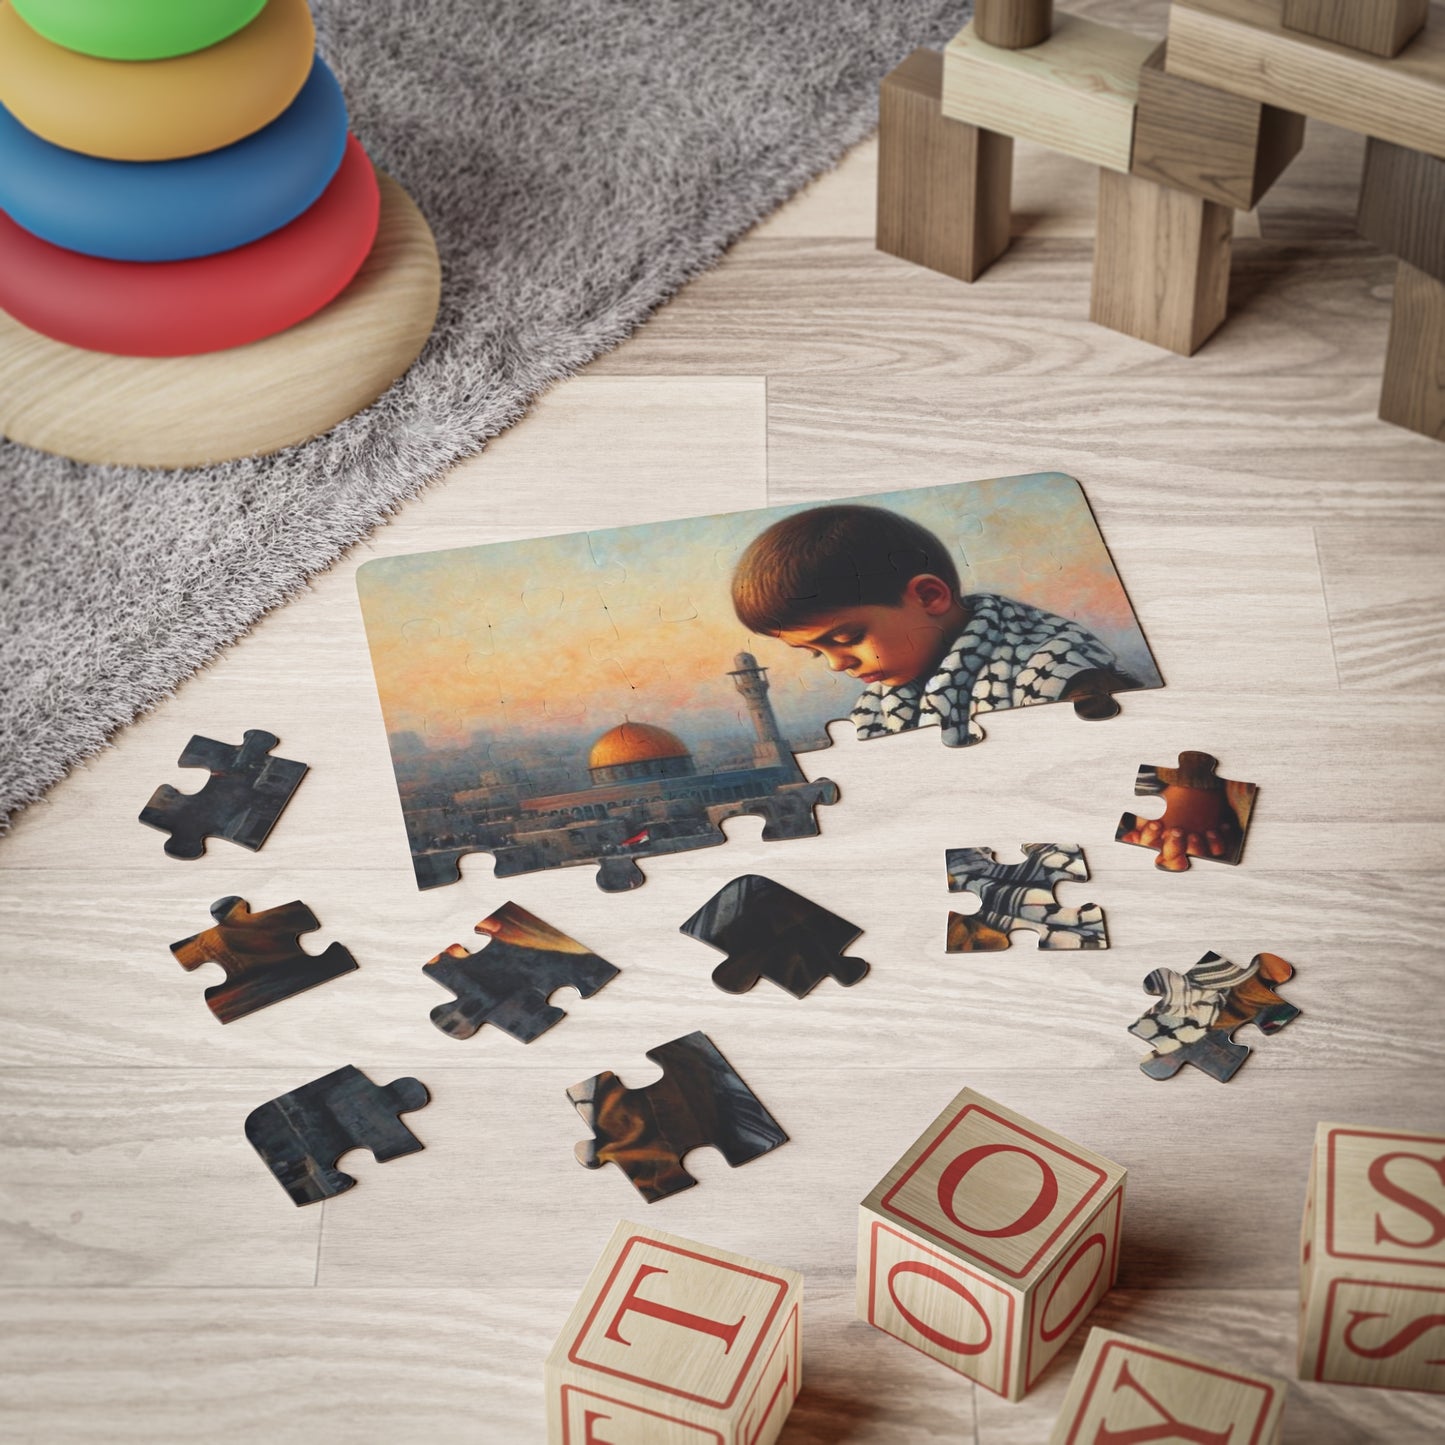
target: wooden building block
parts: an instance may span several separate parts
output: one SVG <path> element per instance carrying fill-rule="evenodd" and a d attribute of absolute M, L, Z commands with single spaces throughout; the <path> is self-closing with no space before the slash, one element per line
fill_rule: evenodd
<path fill-rule="evenodd" d="M 1026 48 L 1040 43 L 1051 34 L 1053 27 L 1053 0 L 975 0 L 973 22 L 979 39 L 990 45 L 1008 49 Z"/>
<path fill-rule="evenodd" d="M 1300 1377 L 1318 1381 L 1445 1393 L 1445 1136 L 1320 1122 L 1316 1132 L 1301 1237 Z"/>
<path fill-rule="evenodd" d="M 802 1275 L 625 1221 L 618 1225 L 545 1362 L 549 1445 L 770 1445 L 779 1435 L 800 1387 Z"/>
<path fill-rule="evenodd" d="M 1372 138 L 1367 142 L 1357 220 L 1360 234 L 1391 254 L 1439 280 L 1445 280 L 1445 160 Z"/>
<path fill-rule="evenodd" d="M 1238 210 L 1251 211 L 1298 152 L 1304 140 L 1305 117 L 1167 73 L 1165 66 L 1166 45 L 1159 45 L 1141 69 L 1131 172 Z"/>
<path fill-rule="evenodd" d="M 1430 0 L 1284 0 L 1282 19 L 1285 26 L 1329 41 L 1384 57 L 1393 57 L 1426 23 Z"/>
<path fill-rule="evenodd" d="M 1010 236 L 1010 203 L 1013 139 L 945 117 L 940 108 L 944 63 L 942 54 L 919 48 L 884 79 L 880 93 L 879 144 L 876 238 L 877 249 L 965 281 L 973 281 L 1008 247 Z"/>
<path fill-rule="evenodd" d="M 1101 1328 L 1092 1329 L 1048 1445 L 1103 1445 L 1107 1442 L 1190 1441 L 1208 1445 L 1277 1445 L 1287 1386 L 1284 1381 L 1227 1366 Z"/>
<path fill-rule="evenodd" d="M 1445 156 L 1445 6 L 1431 5 L 1431 20 L 1413 44 L 1393 59 L 1386 60 L 1285 28 L 1281 18 L 1283 0 L 1176 0 L 1171 8 L 1166 66 L 1172 74 L 1434 155 Z"/>
<path fill-rule="evenodd" d="M 951 40 L 945 52 L 943 105 L 944 115 L 1011 136 L 1035 141 L 1053 150 L 1122 172 L 1129 169 L 1139 72 L 1155 43 L 1134 34 L 1058 12 L 1050 38 L 1026 50 L 1005 50 L 983 43 L 973 22 Z"/>
<path fill-rule="evenodd" d="M 1402 261 L 1398 262 L 1389 337 L 1379 410 L 1381 419 L 1445 442 L 1445 284 Z"/>
<path fill-rule="evenodd" d="M 1142 177 L 1101 170 L 1090 318 L 1097 323 L 1187 356 L 1193 353 L 1223 321 L 1227 312 L 1233 214 L 1230 208 Z"/>
<path fill-rule="evenodd" d="M 1012 1401 L 1022 1397 L 1112 1283 L 1116 1275 L 1126 1170 L 966 1088 L 920 1136 L 860 1205 L 857 1304 L 859 1317 Z"/>

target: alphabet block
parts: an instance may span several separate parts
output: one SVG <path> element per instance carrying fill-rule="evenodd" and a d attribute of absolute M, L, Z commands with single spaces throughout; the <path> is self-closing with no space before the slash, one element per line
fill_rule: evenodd
<path fill-rule="evenodd" d="M 940 110 L 943 69 L 942 54 L 919 48 L 884 79 L 880 93 L 876 246 L 881 251 L 968 282 L 975 280 L 1009 245 L 1013 139 L 945 117 Z"/>
<path fill-rule="evenodd" d="M 1319 38 L 1384 57 L 1393 57 L 1426 24 L 1430 0 L 1284 0 L 1282 18 L 1284 26 Z"/>
<path fill-rule="evenodd" d="M 1119 171 L 1129 170 L 1139 70 L 1155 45 L 1148 38 L 1058 12 L 1051 36 L 1028 49 L 1005 49 L 987 44 L 978 36 L 976 21 L 959 32 L 945 49 L 943 109 L 945 116 L 1014 137 L 1035 141 L 1056 151 Z"/>
<path fill-rule="evenodd" d="M 1316 1133 L 1301 1240 L 1300 1377 L 1318 1381 L 1445 1393 L 1445 1136 L 1321 1122 Z"/>
<path fill-rule="evenodd" d="M 859 1317 L 1012 1401 L 1022 1398 L 1116 1277 L 1126 1170 L 967 1088 L 938 1116 L 860 1205 L 857 1310 Z"/>
<path fill-rule="evenodd" d="M 1445 283 L 1400 260 L 1397 265 L 1389 335 L 1379 409 L 1381 419 L 1445 442 Z"/>
<path fill-rule="evenodd" d="M 1197 1445 L 1277 1445 L 1286 1390 L 1286 1382 L 1204 1360 L 1102 1328 L 1092 1329 L 1048 1445 L 1120 1445 L 1127 1441 L 1193 1442 Z"/>
<path fill-rule="evenodd" d="M 618 1224 L 545 1364 L 549 1445 L 770 1445 L 778 1437 L 800 1387 L 802 1275 L 626 1221 Z"/>

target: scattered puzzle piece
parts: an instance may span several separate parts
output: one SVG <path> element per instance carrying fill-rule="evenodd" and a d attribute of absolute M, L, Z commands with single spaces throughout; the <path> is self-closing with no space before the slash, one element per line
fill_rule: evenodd
<path fill-rule="evenodd" d="M 1234 1031 L 1251 1022 L 1265 1035 L 1277 1033 L 1302 1012 L 1277 994 L 1270 985 L 1288 982 L 1295 969 L 1278 955 L 1258 953 L 1246 968 L 1238 966 L 1210 951 L 1183 976 L 1168 968 L 1153 971 L 1144 979 L 1144 990 L 1162 999 L 1128 1027 L 1129 1031 L 1152 1045 L 1154 1052 L 1139 1065 L 1151 1079 L 1171 1079 L 1185 1063 L 1192 1064 L 1221 1082 L 1227 1082 L 1244 1063 L 1252 1050 L 1233 1040 Z"/>
<path fill-rule="evenodd" d="M 1010 932 L 1018 928 L 1037 932 L 1039 949 L 1105 949 L 1108 943 L 1103 910 L 1094 903 L 1073 907 L 1059 904 L 1054 893 L 1063 881 L 1087 881 L 1090 875 L 1079 844 L 1021 844 L 1025 859 L 1020 863 L 1000 863 L 990 848 L 962 848 L 945 851 L 949 891 L 974 893 L 983 903 L 980 911 L 966 916 L 952 911 L 948 914 L 946 952 L 1000 951 L 1011 946 Z"/>
<path fill-rule="evenodd" d="M 368 1148 L 379 1163 L 421 1150 L 425 1146 L 398 1117 L 428 1105 L 431 1094 L 419 1080 L 407 1076 L 380 1087 L 354 1066 L 348 1065 L 257 1107 L 245 1121 L 245 1135 L 298 1208 L 352 1189 L 357 1180 L 336 1168 L 338 1160 L 352 1149 Z"/>
<path fill-rule="evenodd" d="M 620 971 L 613 965 L 515 903 L 508 902 L 476 925 L 476 931 L 492 940 L 476 953 L 453 944 L 422 967 L 424 973 L 457 995 L 455 1002 L 439 1005 L 429 1013 L 433 1025 L 456 1039 L 470 1038 L 487 1022 L 527 1044 L 567 1016 L 563 1009 L 549 1005 L 548 996 L 561 987 L 571 987 L 583 998 L 590 998 Z"/>
<path fill-rule="evenodd" d="M 1170 871 L 1188 870 L 1190 856 L 1234 864 L 1240 861 L 1258 789 L 1257 785 L 1219 777 L 1216 758 L 1204 752 L 1180 752 L 1178 768 L 1140 765 L 1135 787 L 1135 796 L 1163 796 L 1166 812 L 1156 820 L 1129 813 L 1122 814 L 1115 840 L 1158 851 L 1155 867 Z"/>
<path fill-rule="evenodd" d="M 589 1170 L 615 1162 L 649 1203 L 692 1187 L 697 1181 L 683 1168 L 683 1159 L 692 1149 L 708 1145 L 717 1149 L 734 1168 L 786 1143 L 788 1137 L 707 1036 L 698 1031 L 649 1050 L 646 1056 L 664 1070 L 664 1078 L 643 1089 L 627 1089 L 609 1070 L 567 1090 L 567 1096 L 596 1137 L 576 1143 L 575 1156 Z"/>
<path fill-rule="evenodd" d="M 798 998 L 805 997 L 825 977 L 832 977 L 845 987 L 858 983 L 869 971 L 869 965 L 861 959 L 844 957 L 842 952 L 862 931 L 832 912 L 772 880 L 759 875 L 744 875 L 725 885 L 682 926 L 680 931 L 729 955 L 712 973 L 713 982 L 724 991 L 744 994 L 764 976 Z"/>
<path fill-rule="evenodd" d="M 341 943 L 332 943 L 321 955 L 312 955 L 299 948 L 299 935 L 317 930 L 321 925 L 311 909 L 299 900 L 254 914 L 245 899 L 230 895 L 211 904 L 214 927 L 170 945 L 171 951 L 188 972 L 208 963 L 218 963 L 226 972 L 226 982 L 205 990 L 206 1003 L 223 1025 L 356 969 L 358 965 L 350 952 Z"/>
<path fill-rule="evenodd" d="M 142 823 L 171 834 L 164 851 L 174 858 L 195 859 L 205 854 L 207 837 L 221 837 L 254 851 L 260 848 L 309 768 L 306 764 L 267 755 L 280 741 L 270 732 L 247 729 L 240 747 L 195 735 L 179 757 L 179 767 L 209 769 L 211 777 L 195 794 L 183 794 L 168 784 L 158 787 L 138 817 Z"/>

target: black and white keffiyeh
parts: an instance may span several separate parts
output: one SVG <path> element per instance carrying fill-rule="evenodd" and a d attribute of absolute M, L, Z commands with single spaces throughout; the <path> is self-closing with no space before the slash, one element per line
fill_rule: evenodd
<path fill-rule="evenodd" d="M 1115 655 L 1084 627 L 1056 614 L 994 594 L 973 594 L 963 598 L 970 618 L 936 672 L 925 682 L 915 681 L 899 685 L 869 684 L 854 706 L 850 715 L 861 740 L 928 726 L 940 726 L 946 746 L 965 746 L 982 740 L 983 732 L 972 719 L 979 713 L 1059 700 L 1071 678 L 1085 671 L 1116 666 Z"/>

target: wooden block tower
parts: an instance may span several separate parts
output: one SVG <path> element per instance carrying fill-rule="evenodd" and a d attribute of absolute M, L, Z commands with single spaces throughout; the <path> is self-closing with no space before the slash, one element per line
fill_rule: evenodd
<path fill-rule="evenodd" d="M 553 1445 L 768 1445 L 777 1439 L 800 1388 L 802 1275 L 662 1232 L 622 1222 L 617 1226 L 545 1363 L 549 1442 Z"/>
<path fill-rule="evenodd" d="M 1118 1445 L 1122 1442 L 1195 1442 L 1199 1445 L 1277 1445 L 1287 1386 L 1281 1380 L 1210 1361 L 1097 1327 L 1091 1331 L 1048 1445 Z"/>
<path fill-rule="evenodd" d="M 1113 1282 L 1117 1272 L 1126 1170 L 966 1088 L 917 1139 L 860 1205 L 857 1298 L 858 1317 L 1012 1401 L 1022 1397 Z"/>
<path fill-rule="evenodd" d="M 1316 1134 L 1301 1234 L 1299 1369 L 1301 1379 L 1445 1393 L 1445 1134 L 1423 1134 L 1383 1128 L 1320 1123 Z"/>

